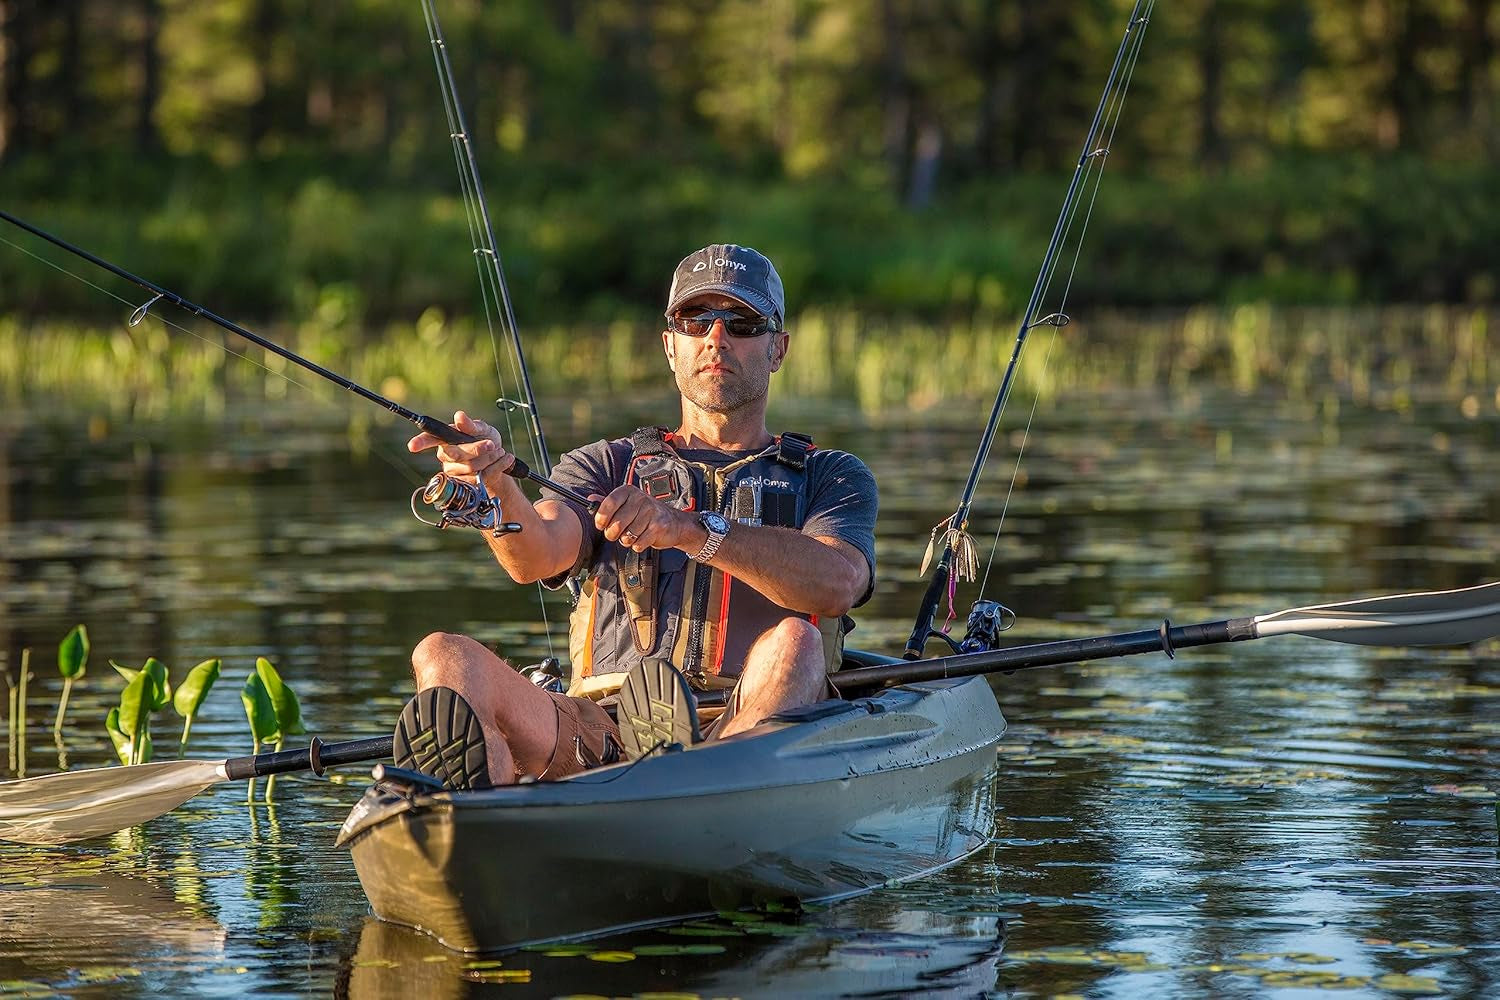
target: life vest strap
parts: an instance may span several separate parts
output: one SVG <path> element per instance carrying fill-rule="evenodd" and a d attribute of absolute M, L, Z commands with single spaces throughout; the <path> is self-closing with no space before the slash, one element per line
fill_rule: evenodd
<path fill-rule="evenodd" d="M 798 471 L 804 471 L 808 455 L 815 449 L 812 437 L 801 433 L 788 431 L 779 436 L 777 444 L 776 461 Z"/>

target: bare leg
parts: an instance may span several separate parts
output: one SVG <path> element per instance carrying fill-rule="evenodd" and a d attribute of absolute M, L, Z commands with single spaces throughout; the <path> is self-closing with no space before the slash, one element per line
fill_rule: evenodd
<path fill-rule="evenodd" d="M 417 690 L 440 686 L 455 690 L 466 700 L 476 716 L 483 732 L 490 779 L 494 785 L 514 784 L 518 772 L 540 775 L 552 754 L 558 736 L 557 710 L 551 698 L 500 658 L 470 637 L 439 632 L 430 634 L 418 644 L 411 657 Z"/>
<path fill-rule="evenodd" d="M 810 622 L 799 618 L 787 618 L 761 635 L 750 649 L 740 682 L 739 709 L 717 735 L 722 738 L 753 728 L 765 718 L 778 712 L 821 700 L 827 689 L 827 673 L 821 634 Z"/>

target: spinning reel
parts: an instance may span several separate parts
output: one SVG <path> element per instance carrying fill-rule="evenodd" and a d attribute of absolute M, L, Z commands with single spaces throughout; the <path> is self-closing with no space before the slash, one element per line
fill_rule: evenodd
<path fill-rule="evenodd" d="M 990 651 L 999 647 L 999 634 L 1013 626 L 1017 619 L 1015 612 L 996 601 L 981 599 L 975 601 L 968 616 L 965 638 L 959 643 L 959 651 L 963 653 Z"/>
<path fill-rule="evenodd" d="M 423 488 L 413 492 L 411 504 L 413 514 L 424 523 L 442 528 L 458 525 L 488 531 L 496 538 L 523 530 L 520 524 L 503 521 L 500 504 L 489 496 L 482 483 L 470 483 L 442 473 L 436 473 Z M 417 510 L 418 497 L 426 504 L 437 510 L 440 515 L 438 521 L 429 521 Z"/>

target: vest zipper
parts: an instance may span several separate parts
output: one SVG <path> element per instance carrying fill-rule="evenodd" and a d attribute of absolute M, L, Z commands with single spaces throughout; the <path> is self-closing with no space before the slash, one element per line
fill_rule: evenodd
<path fill-rule="evenodd" d="M 702 678 L 706 673 L 701 662 L 702 658 L 703 633 L 706 627 L 706 608 L 710 591 L 713 569 L 706 564 L 700 564 L 694 575 L 694 588 L 690 603 L 689 634 L 684 656 L 684 673 Z M 722 505 L 722 475 L 720 470 L 701 465 L 706 474 L 705 479 L 710 491 L 708 509 L 718 511 Z"/>

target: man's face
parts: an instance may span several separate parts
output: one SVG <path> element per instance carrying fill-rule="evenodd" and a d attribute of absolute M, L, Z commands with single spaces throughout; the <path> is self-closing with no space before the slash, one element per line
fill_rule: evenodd
<path fill-rule="evenodd" d="M 664 348 L 678 387 L 683 396 L 703 410 L 716 413 L 730 413 L 765 399 L 771 374 L 780 368 L 787 348 L 788 336 L 785 332 L 766 332 L 754 337 L 738 337 L 730 335 L 723 320 L 716 320 L 704 336 L 696 337 L 667 330 L 663 335 Z M 732 310 L 746 317 L 759 316 L 755 310 L 736 299 L 718 294 L 706 294 L 689 300 L 676 311 L 679 317 L 693 317 L 710 310 Z"/>

